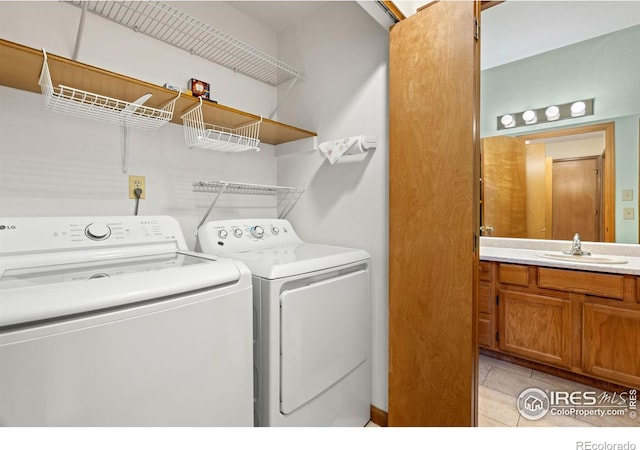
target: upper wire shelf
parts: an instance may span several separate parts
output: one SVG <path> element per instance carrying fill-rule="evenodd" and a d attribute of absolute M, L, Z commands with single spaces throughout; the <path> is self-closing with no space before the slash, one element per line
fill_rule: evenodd
<path fill-rule="evenodd" d="M 276 197 L 276 209 L 279 211 L 278 218 L 285 218 L 295 205 L 305 190 L 305 188 L 240 183 L 221 181 L 201 182 L 193 183 L 193 191 L 217 194 L 197 228 L 198 229 L 204 224 L 220 197 L 224 193 L 233 194 L 267 196 L 272 196 Z"/>
<path fill-rule="evenodd" d="M 48 64 L 46 51 L 43 49 L 44 60 L 39 81 L 42 91 L 45 107 L 50 110 L 80 117 L 143 129 L 156 129 L 172 119 L 175 103 L 180 94 L 160 109 L 148 107 L 141 104 L 148 96 L 144 96 L 137 101 L 129 102 L 62 85 L 54 87 L 52 82 Z"/>
<path fill-rule="evenodd" d="M 202 109 L 202 100 L 201 98 L 199 104 L 181 116 L 183 120 L 183 126 L 185 141 L 188 148 L 200 148 L 220 151 L 225 152 L 240 152 L 250 150 L 259 151 L 259 131 L 262 118 L 258 121 L 233 129 L 206 123 L 203 120 Z"/>
<path fill-rule="evenodd" d="M 293 67 L 234 38 L 211 26 L 169 5 L 159 1 L 88 1 L 68 0 L 66 2 L 82 8 L 86 4 L 87 10 L 102 17 L 181 49 L 275 87 L 292 78 L 304 79 L 304 74 Z"/>

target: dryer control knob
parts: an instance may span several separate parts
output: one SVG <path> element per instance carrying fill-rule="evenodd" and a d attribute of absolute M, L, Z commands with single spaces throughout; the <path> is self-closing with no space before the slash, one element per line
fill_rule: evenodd
<path fill-rule="evenodd" d="M 88 225 L 85 229 L 85 235 L 90 239 L 98 241 L 107 239 L 111 235 L 111 230 L 106 224 L 98 223 L 93 223 Z"/>
<path fill-rule="evenodd" d="M 251 234 L 254 238 L 261 239 L 264 235 L 264 229 L 260 226 L 255 226 L 251 228 Z"/>
<path fill-rule="evenodd" d="M 278 235 L 280 231 L 278 227 L 273 226 L 271 229 L 272 234 L 274 235 Z"/>
<path fill-rule="evenodd" d="M 233 231 L 234 236 L 238 238 L 242 237 L 243 233 L 242 229 L 238 228 L 234 228 Z"/>
<path fill-rule="evenodd" d="M 222 229 L 220 230 L 219 230 L 217 234 L 218 234 L 219 238 L 224 239 L 226 239 L 228 236 L 228 234 L 227 230 L 223 229 Z"/>

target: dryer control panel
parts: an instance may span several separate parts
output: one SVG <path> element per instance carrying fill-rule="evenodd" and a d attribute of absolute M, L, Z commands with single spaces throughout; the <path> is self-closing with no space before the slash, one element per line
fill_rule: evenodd
<path fill-rule="evenodd" d="M 290 223 L 284 219 L 236 219 L 232 220 L 209 221 L 198 230 L 198 241 L 195 250 L 217 255 L 285 246 L 298 244 L 302 242 L 293 229 Z"/>

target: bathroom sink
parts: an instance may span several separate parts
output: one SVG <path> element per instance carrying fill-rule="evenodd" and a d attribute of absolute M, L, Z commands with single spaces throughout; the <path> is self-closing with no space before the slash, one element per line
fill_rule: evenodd
<path fill-rule="evenodd" d="M 578 255 L 566 254 L 559 252 L 552 253 L 546 253 L 539 255 L 546 258 L 569 261 L 574 262 L 586 263 L 599 264 L 624 264 L 628 262 L 628 261 L 619 258 L 599 255 Z"/>

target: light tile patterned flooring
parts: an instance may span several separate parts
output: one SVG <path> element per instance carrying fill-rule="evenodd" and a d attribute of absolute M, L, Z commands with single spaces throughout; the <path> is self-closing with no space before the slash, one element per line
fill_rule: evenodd
<path fill-rule="evenodd" d="M 560 416 L 548 414 L 540 420 L 532 421 L 520 416 L 516 406 L 517 398 L 522 391 L 531 387 L 536 387 L 542 389 L 576 391 L 592 391 L 601 392 L 601 390 L 541 372 L 492 358 L 484 355 L 480 355 L 479 364 L 478 426 L 484 427 L 640 427 L 640 416 L 633 420 L 626 414 L 622 416 L 607 416 L 603 417 L 591 416 Z"/>
<path fill-rule="evenodd" d="M 542 389 L 576 391 L 592 391 L 601 392 L 601 390 L 568 380 L 483 355 L 479 355 L 478 427 L 640 427 L 640 416 L 633 420 L 626 414 L 622 417 L 597 417 L 591 416 L 585 417 L 553 416 L 549 414 L 539 420 L 533 421 L 526 419 L 519 414 L 516 404 L 518 396 L 524 390 L 533 386 Z M 366 427 L 378 427 L 375 423 L 369 422 Z"/>

